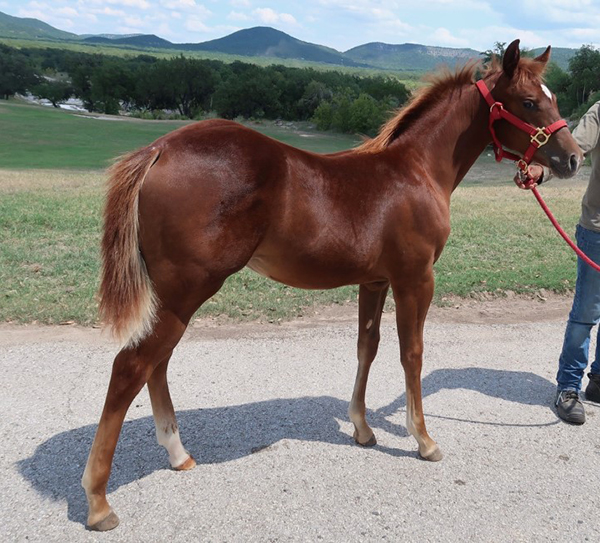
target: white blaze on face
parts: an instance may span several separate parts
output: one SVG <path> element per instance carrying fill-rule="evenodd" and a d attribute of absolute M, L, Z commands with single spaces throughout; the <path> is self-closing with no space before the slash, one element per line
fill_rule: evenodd
<path fill-rule="evenodd" d="M 541 87 L 545 95 L 551 100 L 552 100 L 552 94 L 551 92 L 546 85 L 542 84 Z"/>

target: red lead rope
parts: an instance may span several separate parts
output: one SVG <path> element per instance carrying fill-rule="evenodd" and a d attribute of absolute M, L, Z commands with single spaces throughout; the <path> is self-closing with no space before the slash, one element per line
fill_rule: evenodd
<path fill-rule="evenodd" d="M 600 272 L 600 266 L 593 261 L 578 247 L 575 244 L 569 237 L 553 215 L 537 189 L 534 185 L 531 190 L 542 208 L 560 235 L 582 260 L 598 272 Z"/>

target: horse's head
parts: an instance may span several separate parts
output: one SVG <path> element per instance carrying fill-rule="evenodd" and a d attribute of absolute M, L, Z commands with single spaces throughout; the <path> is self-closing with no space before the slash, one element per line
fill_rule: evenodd
<path fill-rule="evenodd" d="M 501 73 L 492 92 L 495 100 L 502 103 L 505 109 L 529 125 L 542 128 L 550 126 L 561 119 L 555 95 L 544 85 L 542 76 L 550 56 L 550 45 L 541 55 L 534 59 L 520 57 L 519 40 L 515 40 L 507 47 L 503 60 Z M 565 178 L 573 176 L 581 165 L 583 157 L 581 150 L 566 127 L 557 130 L 549 136 L 539 132 L 537 138 L 540 145 L 533 155 L 533 160 L 550 168 L 558 177 Z M 496 124 L 496 132 L 499 139 L 505 146 L 523 155 L 530 145 L 533 136 L 502 118 Z"/>

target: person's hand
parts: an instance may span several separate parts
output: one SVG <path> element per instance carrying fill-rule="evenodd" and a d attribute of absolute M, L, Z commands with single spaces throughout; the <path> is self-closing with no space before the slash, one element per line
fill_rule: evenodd
<path fill-rule="evenodd" d="M 517 173 L 514 178 L 514 181 L 518 187 L 525 190 L 529 190 L 541 183 L 543 176 L 544 172 L 542 166 L 538 164 L 529 165 L 526 173 L 519 169 Z"/>

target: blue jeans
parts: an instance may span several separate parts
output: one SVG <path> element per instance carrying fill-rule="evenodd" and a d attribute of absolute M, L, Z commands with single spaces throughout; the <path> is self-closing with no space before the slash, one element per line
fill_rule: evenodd
<path fill-rule="evenodd" d="M 576 287 L 572 309 L 570 313 L 566 329 L 562 352 L 559 359 L 559 367 L 557 375 L 558 389 L 580 391 L 582 378 L 588 365 L 590 337 L 592 328 L 600 321 L 600 274 L 578 257 Z M 577 245 L 586 255 L 596 263 L 600 263 L 600 233 L 586 229 L 578 224 L 576 233 Z M 595 358 L 590 370 L 593 374 L 600 374 L 600 336 L 596 348 Z"/>

